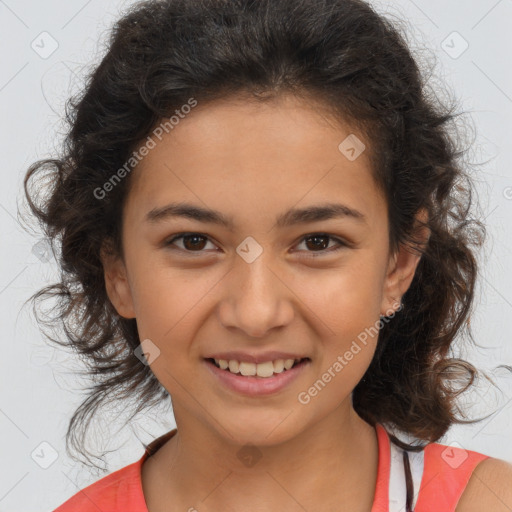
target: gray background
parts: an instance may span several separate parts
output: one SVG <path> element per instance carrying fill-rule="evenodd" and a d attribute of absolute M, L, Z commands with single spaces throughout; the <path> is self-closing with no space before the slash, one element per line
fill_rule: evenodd
<path fill-rule="evenodd" d="M 0 512 L 49 512 L 81 488 L 102 477 L 73 462 L 64 451 L 64 436 L 69 418 L 82 397 L 81 390 L 86 382 L 76 376 L 77 361 L 46 344 L 28 308 L 21 305 L 33 292 L 57 278 L 55 261 L 45 253 L 45 243 L 39 235 L 30 236 L 20 227 L 17 217 L 18 204 L 22 204 L 22 178 L 28 166 L 37 159 L 50 156 L 61 140 L 63 126 L 60 121 L 65 98 L 80 87 L 83 74 L 100 59 L 110 25 L 130 2 L 89 0 L 56 1 L 0 0 L 0 90 L 2 163 L 0 197 L 1 261 L 0 284 L 0 309 L 2 333 L 0 424 Z M 483 268 L 472 323 L 479 347 L 454 351 L 483 369 L 491 369 L 498 364 L 512 364 L 512 344 L 506 320 L 512 316 L 511 228 L 512 208 L 511 134 L 512 106 L 511 36 L 512 0 L 428 0 L 402 0 L 395 2 L 372 2 L 377 9 L 408 19 L 414 27 L 408 37 L 419 59 L 435 54 L 439 60 L 434 73 L 453 89 L 472 118 L 475 139 L 471 161 L 483 164 L 476 174 L 481 205 L 490 237 L 481 258 Z M 503 371 L 492 373 L 501 392 L 483 382 L 465 399 L 470 417 L 493 413 L 489 418 L 475 425 L 453 427 L 441 441 L 512 461 L 512 377 Z M 114 451 L 106 456 L 110 472 L 138 459 L 143 453 L 140 440 L 147 442 L 175 426 L 171 415 L 156 411 L 122 430 L 122 410 L 113 417 L 98 421 L 98 447 Z M 105 428 L 111 424 L 110 441 Z"/>

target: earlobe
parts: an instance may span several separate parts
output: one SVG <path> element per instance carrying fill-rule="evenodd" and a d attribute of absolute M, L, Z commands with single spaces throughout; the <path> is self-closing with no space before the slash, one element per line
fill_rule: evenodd
<path fill-rule="evenodd" d="M 383 301 L 383 305 L 384 311 L 382 315 L 389 316 L 391 310 L 395 311 L 400 308 L 401 300 L 403 296 L 408 289 L 414 277 L 416 269 L 421 257 L 419 254 L 411 252 L 408 248 L 401 246 L 397 254 L 392 259 L 386 279 Z"/>
<path fill-rule="evenodd" d="M 430 230 L 426 225 L 427 215 L 425 210 L 421 210 L 416 217 L 416 236 L 415 240 L 418 251 L 404 245 L 401 245 L 398 251 L 390 257 L 384 284 L 381 312 L 382 316 L 389 316 L 391 311 L 395 311 L 400 308 L 401 300 L 403 296 L 409 288 L 414 278 L 416 270 L 422 255 L 421 251 L 427 246 L 430 235 Z"/>
<path fill-rule="evenodd" d="M 396 311 L 400 309 L 401 299 L 404 292 L 402 292 L 403 286 L 403 278 L 400 271 L 401 255 L 402 247 L 399 252 L 394 254 L 390 257 L 386 274 L 383 290 L 381 308 L 381 316 L 387 317 L 392 315 Z"/>
<path fill-rule="evenodd" d="M 105 285 L 108 297 L 119 315 L 125 318 L 135 318 L 136 316 L 133 303 L 132 294 L 128 279 L 125 265 L 121 258 L 112 254 L 111 252 L 107 252 L 103 246 L 101 253 L 101 259 L 104 270 Z"/>

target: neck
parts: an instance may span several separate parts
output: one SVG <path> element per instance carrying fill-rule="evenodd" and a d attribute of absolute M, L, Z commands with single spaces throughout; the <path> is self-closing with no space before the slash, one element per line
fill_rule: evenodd
<path fill-rule="evenodd" d="M 293 438 L 271 446 L 250 446 L 237 444 L 228 436 L 224 436 L 195 422 L 185 423 L 179 421 L 180 415 L 175 411 L 178 428 L 177 434 L 143 465 L 143 480 L 146 471 L 145 493 L 150 512 L 168 510 L 171 504 L 177 509 L 209 511 L 238 509 L 251 511 L 295 510 L 299 511 L 342 510 L 369 512 L 372 506 L 377 476 L 378 448 L 375 430 L 358 416 L 350 405 L 341 404 L 334 414 L 316 423 Z M 150 479 L 149 474 L 150 464 L 154 468 Z"/>

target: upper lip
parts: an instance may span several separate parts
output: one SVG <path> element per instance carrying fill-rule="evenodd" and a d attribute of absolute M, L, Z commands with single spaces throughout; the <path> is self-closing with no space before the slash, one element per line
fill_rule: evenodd
<path fill-rule="evenodd" d="M 273 361 L 281 359 L 285 360 L 288 359 L 302 359 L 308 357 L 303 355 L 276 351 L 270 351 L 262 353 L 249 353 L 237 351 L 230 351 L 226 352 L 221 352 L 209 355 L 205 357 L 207 359 L 228 360 L 233 360 L 245 362 L 260 363 L 269 361 Z"/>

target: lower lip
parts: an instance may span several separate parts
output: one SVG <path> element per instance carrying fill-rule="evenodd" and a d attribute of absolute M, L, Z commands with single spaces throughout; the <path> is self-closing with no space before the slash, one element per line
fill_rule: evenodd
<path fill-rule="evenodd" d="M 282 372 L 271 377 L 265 378 L 254 376 L 241 376 L 219 368 L 215 364 L 208 360 L 204 360 L 207 367 L 221 382 L 230 389 L 239 393 L 249 396 L 261 396 L 268 395 L 279 392 L 297 378 L 311 361 L 307 359 L 302 361 L 290 369 Z"/>

